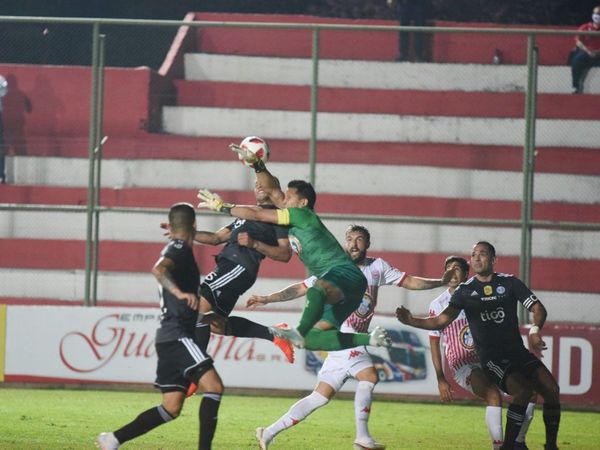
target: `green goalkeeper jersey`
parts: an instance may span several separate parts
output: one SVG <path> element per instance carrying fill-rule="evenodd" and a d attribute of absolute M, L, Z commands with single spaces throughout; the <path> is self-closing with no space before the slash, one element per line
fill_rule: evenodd
<path fill-rule="evenodd" d="M 320 277 L 334 266 L 349 266 L 360 272 L 353 263 L 334 236 L 325 226 L 314 211 L 308 208 L 289 208 L 278 211 L 279 225 L 290 225 L 288 236 L 292 249 L 296 252 L 310 274 Z"/>

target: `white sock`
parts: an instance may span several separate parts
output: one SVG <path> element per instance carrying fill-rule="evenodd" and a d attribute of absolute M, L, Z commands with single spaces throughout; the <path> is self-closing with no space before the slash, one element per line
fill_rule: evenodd
<path fill-rule="evenodd" d="M 282 431 L 295 425 L 301 421 L 314 411 L 328 403 L 329 399 L 317 392 L 313 391 L 312 393 L 292 405 L 288 412 L 282 416 L 275 422 L 265 429 L 264 433 L 266 438 L 270 440 Z"/>
<path fill-rule="evenodd" d="M 536 404 L 530 402 L 527 406 L 525 414 L 525 418 L 522 425 L 518 435 L 515 442 L 524 442 L 525 440 L 526 434 L 531 423 L 533 419 L 535 407 Z"/>
<path fill-rule="evenodd" d="M 372 402 L 372 394 L 375 384 L 367 381 L 359 381 L 358 385 L 356 389 L 354 405 L 355 409 L 356 435 L 356 439 L 362 441 L 368 441 L 372 440 L 368 430 L 368 422 L 370 414 Z"/>
<path fill-rule="evenodd" d="M 494 450 L 499 449 L 502 444 L 503 440 L 502 417 L 502 408 L 499 406 L 487 406 L 486 409 L 485 418 L 489 434 L 492 441 Z"/>

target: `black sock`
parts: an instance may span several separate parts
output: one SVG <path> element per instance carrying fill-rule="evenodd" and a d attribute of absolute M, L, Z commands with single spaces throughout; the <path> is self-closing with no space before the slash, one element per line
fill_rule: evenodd
<path fill-rule="evenodd" d="M 175 419 L 160 405 L 143 412 L 137 416 L 133 421 L 114 432 L 116 438 L 120 444 L 146 433 L 151 430 L 169 421 Z"/>
<path fill-rule="evenodd" d="M 217 425 L 218 411 L 220 404 L 221 394 L 213 393 L 204 393 L 200 406 L 199 413 L 200 430 L 199 445 L 198 450 L 210 450 Z"/>
<path fill-rule="evenodd" d="M 512 449 L 514 445 L 515 440 L 518 435 L 522 425 L 525 418 L 526 406 L 511 404 L 508 408 L 506 416 L 506 423 L 504 441 L 504 448 L 508 448 Z"/>
<path fill-rule="evenodd" d="M 229 325 L 226 334 L 238 337 L 251 337 L 269 340 L 269 341 L 273 341 L 273 336 L 266 326 L 254 322 L 242 317 L 234 316 L 230 316 L 228 320 Z"/>
<path fill-rule="evenodd" d="M 198 322 L 195 329 L 194 340 L 200 349 L 206 354 L 208 345 L 210 340 L 211 333 L 209 325 Z"/>
<path fill-rule="evenodd" d="M 544 403 L 543 408 L 543 418 L 546 430 L 546 449 L 555 449 L 557 444 L 557 437 L 559 426 L 561 414 L 561 408 L 560 404 L 548 404 Z"/>

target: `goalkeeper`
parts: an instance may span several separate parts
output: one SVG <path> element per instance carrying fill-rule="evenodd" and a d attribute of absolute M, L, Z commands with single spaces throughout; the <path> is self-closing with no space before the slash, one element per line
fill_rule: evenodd
<path fill-rule="evenodd" d="M 357 309 L 361 302 L 368 283 L 362 272 L 353 263 L 331 232 L 327 229 L 313 210 L 316 199 L 316 194 L 312 185 L 304 180 L 293 180 L 289 183 L 285 195 L 278 186 L 263 162 L 252 153 L 233 144 L 229 146 L 254 168 L 258 182 L 268 194 L 275 205 L 280 209 L 272 210 L 251 206 L 238 206 L 224 202 L 218 195 L 206 190 L 200 190 L 198 196 L 202 202 L 197 206 L 229 214 L 247 220 L 255 220 L 272 223 L 289 227 L 289 238 L 292 249 L 296 252 L 311 276 L 317 277 L 317 281 L 306 293 L 306 301 L 299 324 L 295 328 L 285 329 L 271 327 L 273 334 L 289 341 L 297 347 L 315 350 L 336 350 L 364 345 L 383 346 L 391 345 L 389 337 L 383 328 L 377 327 L 370 334 L 362 333 L 343 333 L 339 331 L 340 326 L 351 313 Z"/>

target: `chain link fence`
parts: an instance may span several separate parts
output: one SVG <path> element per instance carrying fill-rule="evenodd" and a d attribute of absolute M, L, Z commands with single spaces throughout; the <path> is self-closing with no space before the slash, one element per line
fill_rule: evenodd
<path fill-rule="evenodd" d="M 449 254 L 469 255 L 472 244 L 481 239 L 495 243 L 499 256 L 497 269 L 525 278 L 549 307 L 551 321 L 599 321 L 587 312 L 597 309 L 600 289 L 591 276 L 599 262 L 600 186 L 597 158 L 599 74 L 590 69 L 582 95 L 571 95 L 570 69 L 565 62 L 574 34 L 563 30 L 460 29 L 441 23 L 436 27 L 398 27 L 394 22 L 379 20 L 362 24 L 324 19 L 305 23 L 235 22 L 200 15 L 183 22 L 73 19 L 1 21 L 0 72 L 9 84 L 2 103 L 7 186 L 0 186 L 1 299 L 41 299 L 105 304 L 110 302 L 153 303 L 156 297 L 149 269 L 165 241 L 158 226 L 172 202 L 194 200 L 196 187 L 216 189 L 235 202 L 252 202 L 253 174 L 230 157 L 226 145 L 256 133 L 270 140 L 273 156 L 269 167 L 285 183 L 294 178 L 312 179 L 320 195 L 316 207 L 340 241 L 347 223 L 363 223 L 371 230 L 371 250 L 412 275 L 440 276 L 443 260 Z M 433 294 L 399 292 L 384 289 L 380 312 L 392 312 L 399 300 L 417 312 L 425 312 Z M 304 276 L 298 266 L 274 266 L 256 286 L 256 292 L 277 289 Z M 201 229 L 214 230 L 227 223 L 226 218 L 200 213 Z M 201 271 L 208 272 L 215 249 L 201 249 Z"/>

